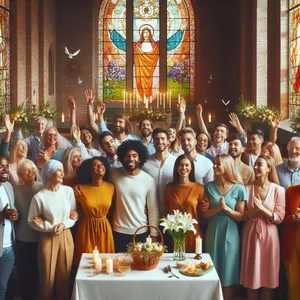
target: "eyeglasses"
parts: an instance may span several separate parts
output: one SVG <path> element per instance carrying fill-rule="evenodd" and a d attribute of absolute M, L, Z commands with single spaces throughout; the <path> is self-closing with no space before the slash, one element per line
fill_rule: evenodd
<path fill-rule="evenodd" d="M 28 146 L 26 145 L 20 144 L 17 146 L 21 149 L 28 149 Z"/>

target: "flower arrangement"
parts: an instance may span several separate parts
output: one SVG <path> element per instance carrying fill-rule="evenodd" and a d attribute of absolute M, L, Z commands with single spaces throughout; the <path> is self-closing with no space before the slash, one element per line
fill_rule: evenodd
<path fill-rule="evenodd" d="M 22 128 L 30 130 L 33 123 L 33 119 L 34 117 L 32 114 L 30 109 L 26 108 L 25 103 L 22 103 L 22 104 L 15 107 L 12 107 L 9 111 L 10 118 L 13 123 L 14 120 L 15 124 L 14 126 L 17 128 Z"/>
<path fill-rule="evenodd" d="M 273 107 L 263 106 L 265 105 L 257 107 L 252 103 L 243 99 L 238 103 L 237 108 L 237 110 L 238 114 L 246 119 L 250 119 L 254 122 L 271 124 L 272 121 L 277 114 L 279 114 L 279 110 Z"/>
<path fill-rule="evenodd" d="M 290 127 L 292 128 L 293 132 L 294 133 L 298 136 L 300 136 L 300 109 L 298 109 L 298 111 L 297 109 L 291 118 L 290 121 Z"/>
<path fill-rule="evenodd" d="M 167 121 L 167 120 L 170 116 L 170 114 L 159 111 L 145 110 L 141 111 L 134 111 L 131 113 L 127 113 L 127 116 L 130 121 L 135 122 L 133 121 L 139 122 L 146 118 L 151 120 L 152 122 Z"/>
<path fill-rule="evenodd" d="M 52 106 L 48 103 L 45 104 L 39 107 L 39 110 L 36 112 L 35 113 L 36 116 L 40 116 L 44 117 L 48 120 L 53 120 L 57 118 L 59 113 L 58 109 L 56 107 Z"/>
<path fill-rule="evenodd" d="M 185 260 L 185 240 L 186 236 L 192 232 L 196 235 L 196 230 L 193 224 L 199 223 L 191 217 L 191 215 L 185 212 L 183 213 L 178 210 L 174 210 L 174 214 L 172 215 L 168 214 L 166 218 L 162 218 L 160 225 L 164 227 L 163 233 L 167 232 L 172 238 L 174 242 L 174 260 Z"/>

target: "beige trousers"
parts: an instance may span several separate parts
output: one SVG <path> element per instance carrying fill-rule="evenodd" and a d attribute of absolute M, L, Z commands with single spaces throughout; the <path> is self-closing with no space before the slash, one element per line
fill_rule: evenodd
<path fill-rule="evenodd" d="M 60 234 L 55 236 L 47 233 L 41 234 L 39 243 L 38 254 L 39 279 L 41 288 L 42 300 L 52 300 L 53 298 L 54 286 L 56 293 L 56 300 L 64 300 L 69 299 L 69 282 L 72 264 L 74 249 L 74 245 L 71 230 L 67 229 Z"/>

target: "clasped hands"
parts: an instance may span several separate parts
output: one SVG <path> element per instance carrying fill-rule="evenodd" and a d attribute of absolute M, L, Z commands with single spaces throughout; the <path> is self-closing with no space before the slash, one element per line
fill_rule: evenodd
<path fill-rule="evenodd" d="M 65 225 L 62 223 L 60 223 L 56 225 L 54 229 L 53 235 L 58 235 L 65 229 Z M 42 224 L 45 220 L 41 217 L 36 216 L 32 218 L 32 223 L 33 223 L 38 226 Z M 70 219 L 75 220 L 78 218 L 78 214 L 76 210 L 71 210 L 69 217 Z"/>

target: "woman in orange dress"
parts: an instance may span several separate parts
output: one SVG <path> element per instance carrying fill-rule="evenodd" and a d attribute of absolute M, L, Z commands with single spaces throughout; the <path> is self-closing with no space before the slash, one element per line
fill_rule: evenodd
<path fill-rule="evenodd" d="M 202 211 L 208 209 L 208 205 L 209 203 L 203 200 L 204 196 L 204 186 L 195 180 L 194 169 L 194 164 L 191 158 L 184 154 L 178 157 L 175 162 L 173 174 L 173 182 L 168 184 L 165 188 L 163 212 L 163 215 L 172 214 L 174 210 L 178 210 L 183 213 L 185 212 L 191 214 L 191 217 L 199 221 Z M 195 224 L 194 226 L 198 234 L 189 234 L 186 238 L 186 242 L 185 246 L 186 252 L 195 253 L 195 241 L 196 237 L 201 236 L 199 224 Z"/>
<path fill-rule="evenodd" d="M 77 176 L 78 188 L 77 205 L 81 208 L 82 214 L 75 241 L 75 264 L 79 264 L 82 253 L 91 253 L 93 249 L 97 246 L 100 253 L 115 253 L 113 236 L 110 221 L 108 220 L 108 216 L 111 211 L 114 200 L 114 185 L 108 182 L 109 174 L 109 165 L 106 158 L 102 157 L 94 157 L 91 159 L 85 160 L 78 169 Z"/>

